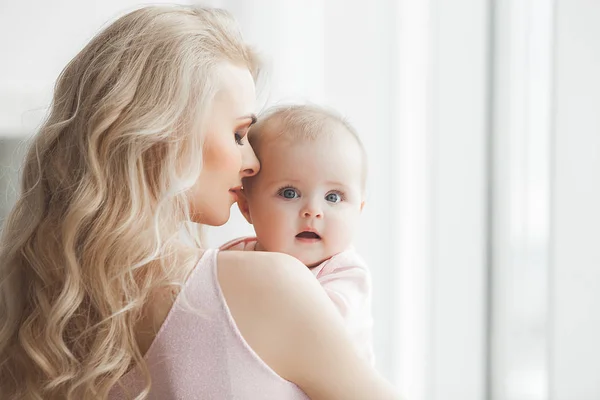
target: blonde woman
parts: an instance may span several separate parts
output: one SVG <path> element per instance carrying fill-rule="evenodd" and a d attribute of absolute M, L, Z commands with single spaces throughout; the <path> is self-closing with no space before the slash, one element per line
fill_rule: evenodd
<path fill-rule="evenodd" d="M 95 399 L 99 398 L 206 399 L 395 399 L 393 388 L 354 352 L 351 341 L 335 308 L 310 272 L 298 260 L 280 253 L 221 251 L 191 244 L 185 231 L 192 224 L 220 225 L 226 222 L 243 178 L 256 174 L 260 166 L 245 136 L 255 119 L 255 82 L 259 69 L 255 55 L 243 42 L 232 19 L 221 10 L 185 7 L 146 7 L 124 16 L 101 32 L 67 65 L 57 82 L 51 112 L 33 141 L 24 164 L 20 197 L 3 226 L 0 251 L 0 389 L 1 399 Z"/>

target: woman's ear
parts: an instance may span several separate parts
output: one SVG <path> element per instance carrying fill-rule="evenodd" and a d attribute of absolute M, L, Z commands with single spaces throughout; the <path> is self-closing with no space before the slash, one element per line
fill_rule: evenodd
<path fill-rule="evenodd" d="M 360 208 L 361 213 L 363 209 L 365 204 L 365 201 L 362 201 L 360 207 Z"/>
<path fill-rule="evenodd" d="M 248 222 L 248 223 L 252 224 L 251 216 L 250 215 L 248 203 L 247 199 L 246 194 L 243 189 L 238 192 L 237 193 L 237 201 L 238 207 L 240 211 L 244 217 Z"/>

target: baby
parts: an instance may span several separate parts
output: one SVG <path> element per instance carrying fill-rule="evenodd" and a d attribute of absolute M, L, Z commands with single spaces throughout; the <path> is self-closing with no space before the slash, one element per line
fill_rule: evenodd
<path fill-rule="evenodd" d="M 371 288 L 370 273 L 364 261 L 356 254 L 351 245 L 363 206 L 366 175 L 366 153 L 354 129 L 340 117 L 328 110 L 314 106 L 296 105 L 270 109 L 249 132 L 249 139 L 262 166 L 258 174 L 243 181 L 243 192 L 238 199 L 238 205 L 243 215 L 254 227 L 257 236 L 237 239 L 222 246 L 224 250 L 276 251 L 294 256 L 309 267 L 340 312 L 360 354 L 373 365 L 374 361 L 372 346 Z"/>

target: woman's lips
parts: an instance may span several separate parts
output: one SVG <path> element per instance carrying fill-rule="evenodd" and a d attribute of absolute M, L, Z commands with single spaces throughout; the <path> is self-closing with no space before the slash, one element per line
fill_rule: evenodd
<path fill-rule="evenodd" d="M 238 199 L 238 194 L 242 189 L 242 187 L 240 186 L 239 186 L 229 189 L 229 191 L 233 196 L 236 202 Z"/>

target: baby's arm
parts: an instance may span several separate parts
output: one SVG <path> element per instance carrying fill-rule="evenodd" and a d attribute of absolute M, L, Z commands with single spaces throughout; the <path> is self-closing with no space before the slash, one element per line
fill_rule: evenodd
<path fill-rule="evenodd" d="M 374 366 L 374 356 L 372 340 L 372 330 L 373 322 L 371 310 L 371 280 L 370 273 L 365 263 L 349 254 L 343 253 L 332 258 L 321 268 L 317 268 L 316 275 L 319 282 L 342 316 L 354 342 L 361 356 Z"/>

